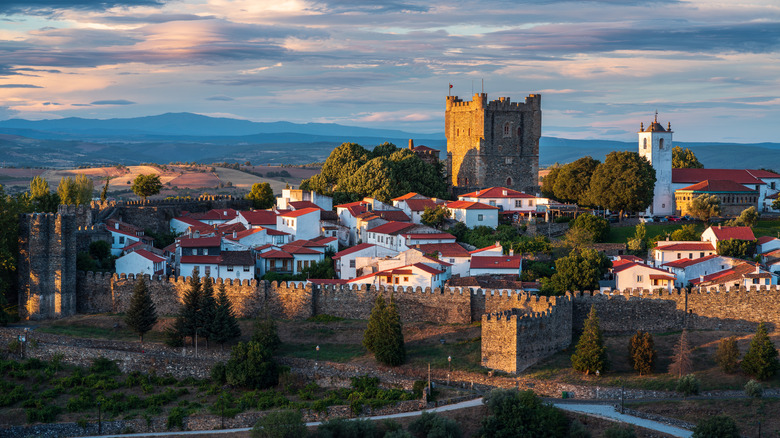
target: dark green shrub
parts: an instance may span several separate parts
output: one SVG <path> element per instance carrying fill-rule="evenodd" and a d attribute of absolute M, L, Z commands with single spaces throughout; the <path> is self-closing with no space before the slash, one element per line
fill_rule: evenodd
<path fill-rule="evenodd" d="M 167 420 L 167 427 L 169 430 L 175 427 L 182 429 L 184 428 L 184 417 L 187 415 L 184 409 L 180 407 L 174 407 L 169 413 Z"/>
<path fill-rule="evenodd" d="M 122 374 L 118 366 L 115 362 L 104 357 L 100 357 L 93 360 L 93 362 L 89 369 L 89 372 L 108 376 L 109 375 L 117 375 Z"/>
<path fill-rule="evenodd" d="M 213 367 L 210 374 L 212 381 L 216 382 L 216 383 L 224 385 L 227 379 L 227 370 L 226 366 L 224 362 L 217 362 Z"/>
<path fill-rule="evenodd" d="M 427 386 L 427 382 L 423 380 L 418 380 L 414 382 L 412 391 L 413 391 L 414 396 L 419 399 L 422 398 L 423 392 L 426 388 Z"/>
<path fill-rule="evenodd" d="M 695 438 L 740 438 L 739 430 L 735 421 L 730 417 L 724 415 L 720 415 L 703 419 L 703 420 L 698 423 L 694 429 L 692 437 Z"/>
<path fill-rule="evenodd" d="M 300 411 L 294 410 L 283 410 L 281 411 L 273 411 L 264 416 L 259 419 L 250 432 L 252 438 L 299 438 L 307 436 L 307 430 Z"/>
<path fill-rule="evenodd" d="M 691 395 L 695 395 L 699 394 L 700 388 L 700 383 L 698 379 L 692 374 L 688 374 L 680 378 L 677 383 L 676 390 L 681 393 L 686 397 Z"/>
<path fill-rule="evenodd" d="M 410 423 L 408 429 L 411 433 L 420 438 L 429 437 L 454 438 L 460 438 L 462 434 L 459 427 L 455 421 L 449 418 L 443 417 L 435 413 L 423 412 L 420 417 Z"/>
<path fill-rule="evenodd" d="M 373 422 L 366 420 L 356 420 L 334 419 L 326 422 L 319 426 L 317 432 L 317 436 L 321 438 L 379 438 L 380 434 L 376 426 Z"/>
<path fill-rule="evenodd" d="M 605 430 L 602 436 L 604 438 L 636 438 L 636 433 L 634 429 L 628 426 L 624 426 L 614 425 Z"/>
<path fill-rule="evenodd" d="M 756 381 L 751 379 L 752 380 L 748 381 L 744 388 L 745 393 L 748 397 L 757 398 L 762 398 L 764 390 L 762 384 Z"/>

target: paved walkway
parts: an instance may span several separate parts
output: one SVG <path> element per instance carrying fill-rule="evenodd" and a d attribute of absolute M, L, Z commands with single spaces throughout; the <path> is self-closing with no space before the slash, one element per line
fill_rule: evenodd
<path fill-rule="evenodd" d="M 661 432 L 677 437 L 688 438 L 692 436 L 692 432 L 687 430 L 671 426 L 658 422 L 618 413 L 613 406 L 605 404 L 597 404 L 580 401 L 578 402 L 554 402 L 553 405 L 561 409 L 618 422 L 626 423 Z M 378 420 L 419 416 L 423 412 L 443 412 L 479 406 L 483 401 L 482 397 L 472 400 L 425 410 L 369 417 L 364 417 L 360 419 Z M 251 428 L 238 428 L 234 429 L 168 432 L 139 433 L 135 434 L 104 435 L 99 438 L 113 438 L 136 437 L 195 435 L 211 434 L 226 434 L 249 431 Z M 307 422 L 306 426 L 319 426 L 322 422 Z"/>
<path fill-rule="evenodd" d="M 665 433 L 677 437 L 688 438 L 692 436 L 692 431 L 672 426 L 662 423 L 633 416 L 622 414 L 616 410 L 614 406 L 606 404 L 594 404 L 576 403 L 556 402 L 552 405 L 561 409 L 573 412 L 577 412 L 607 420 L 631 424 L 645 428 Z"/>

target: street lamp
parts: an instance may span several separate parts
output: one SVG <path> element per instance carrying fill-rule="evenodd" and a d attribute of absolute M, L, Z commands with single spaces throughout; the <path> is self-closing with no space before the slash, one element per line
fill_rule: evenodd
<path fill-rule="evenodd" d="M 447 381 L 448 387 L 450 384 L 451 366 L 452 359 L 451 355 L 447 357 L 448 363 L 448 373 L 447 377 L 448 377 Z"/>
<path fill-rule="evenodd" d="M 315 371 L 314 376 L 315 374 L 315 381 L 317 378 L 317 372 L 318 368 L 319 356 L 320 346 L 318 345 L 317 344 L 315 348 L 316 352 L 315 367 Z"/>

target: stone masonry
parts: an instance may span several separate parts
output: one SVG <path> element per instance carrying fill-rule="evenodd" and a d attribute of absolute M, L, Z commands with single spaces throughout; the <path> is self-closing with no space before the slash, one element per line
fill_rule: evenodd
<path fill-rule="evenodd" d="M 471 102 L 466 102 L 455 96 L 447 96 L 445 115 L 445 130 L 448 154 L 447 165 L 453 190 L 458 193 L 496 186 L 500 186 L 522 191 L 536 191 L 538 184 L 539 141 L 541 135 L 541 95 L 532 94 L 525 98 L 525 103 L 511 102 L 507 96 L 488 102 L 487 93 L 476 93 Z"/>

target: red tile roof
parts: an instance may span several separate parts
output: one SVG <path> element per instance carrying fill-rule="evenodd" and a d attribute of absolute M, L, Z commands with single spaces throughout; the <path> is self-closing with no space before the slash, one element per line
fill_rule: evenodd
<path fill-rule="evenodd" d="M 484 203 L 467 201 L 454 201 L 446 204 L 448 208 L 455 209 L 478 210 L 498 210 L 498 207 L 485 204 Z"/>
<path fill-rule="evenodd" d="M 711 255 L 695 259 L 684 258 L 679 260 L 671 261 L 673 262 L 666 263 L 662 266 L 666 266 L 678 268 L 684 268 L 690 266 L 710 260 L 720 256 L 717 254 L 713 254 Z"/>
<path fill-rule="evenodd" d="M 276 225 L 276 218 L 277 214 L 273 211 L 267 210 L 256 210 L 252 211 L 244 211 L 240 212 L 241 216 L 251 225 Z"/>
<path fill-rule="evenodd" d="M 309 279 L 308 281 L 314 284 L 321 285 L 326 285 L 328 284 L 341 285 L 345 284 L 350 280 L 346 279 Z"/>
<path fill-rule="evenodd" d="M 234 219 L 238 213 L 235 209 L 213 209 L 209 211 L 204 213 L 191 213 L 190 217 L 201 221 L 208 220 L 224 220 L 226 221 Z"/>
<path fill-rule="evenodd" d="M 746 169 L 746 171 L 756 178 L 780 178 L 780 174 L 773 172 L 761 169 Z"/>
<path fill-rule="evenodd" d="M 399 197 L 393 198 L 392 201 L 400 201 L 409 199 L 413 198 L 417 196 L 424 196 L 419 194 L 415 192 L 410 192 L 406 194 Z"/>
<path fill-rule="evenodd" d="M 412 265 L 412 266 L 432 275 L 436 275 L 444 273 L 444 271 L 436 269 L 427 265 L 423 263 L 416 263 Z"/>
<path fill-rule="evenodd" d="M 774 240 L 780 240 L 775 237 L 771 236 L 762 236 L 757 239 L 757 243 L 761 245 L 765 244 Z"/>
<path fill-rule="evenodd" d="M 320 236 L 309 240 L 312 242 L 323 245 L 327 245 L 329 243 L 337 240 L 337 238 L 332 236 Z"/>
<path fill-rule="evenodd" d="M 188 225 L 193 226 L 199 226 L 208 225 L 198 220 L 188 217 L 181 216 L 179 217 L 175 217 L 174 220 L 176 220 Z"/>
<path fill-rule="evenodd" d="M 163 248 L 163 251 L 169 252 L 175 254 L 176 250 L 176 242 L 173 243 Z"/>
<path fill-rule="evenodd" d="M 418 151 L 429 152 L 431 151 L 436 152 L 440 152 L 439 150 L 435 149 L 422 145 L 414 147 L 411 149 L 416 152 Z"/>
<path fill-rule="evenodd" d="M 228 240 L 240 240 L 244 238 L 263 231 L 266 230 L 261 227 L 258 228 L 245 229 L 236 233 L 236 238 L 234 238 L 232 233 L 224 235 Z"/>
<path fill-rule="evenodd" d="M 355 202 L 340 204 L 333 207 L 336 208 L 346 208 L 358 206 L 363 206 L 365 202 L 361 201 L 357 201 Z"/>
<path fill-rule="evenodd" d="M 618 273 L 630 268 L 635 267 L 639 267 L 656 272 L 657 272 L 661 275 L 667 276 L 671 278 L 674 278 L 673 274 L 671 274 L 667 271 L 647 265 L 640 263 L 630 262 L 619 265 L 616 268 L 613 264 L 613 273 Z"/>
<path fill-rule="evenodd" d="M 477 254 L 481 252 L 495 249 L 499 249 L 502 248 L 500 243 L 498 241 L 496 244 L 483 248 L 471 251 L 470 250 L 470 254 Z"/>
<path fill-rule="evenodd" d="M 462 195 L 458 198 L 536 198 L 533 196 L 514 190 L 502 187 L 491 187 L 491 188 L 480 190 Z"/>
<path fill-rule="evenodd" d="M 374 233 L 392 235 L 396 235 L 400 234 L 405 230 L 416 227 L 416 224 L 392 221 L 368 230 L 366 232 Z"/>
<path fill-rule="evenodd" d="M 351 247 L 338 252 L 331 258 L 335 260 L 339 259 L 344 256 L 375 246 L 374 244 L 364 243 L 359 244 Z"/>
<path fill-rule="evenodd" d="M 470 257 L 470 253 L 458 243 L 435 243 L 431 244 L 424 244 L 416 245 L 415 247 L 421 250 L 423 253 L 428 254 L 441 253 L 442 257 Z"/>
<path fill-rule="evenodd" d="M 269 236 L 292 235 L 291 234 L 286 232 L 269 228 L 264 228 Z"/>
<path fill-rule="evenodd" d="M 522 255 L 515 255 L 513 256 L 477 256 L 471 258 L 471 269 L 519 269 L 522 261 Z"/>
<path fill-rule="evenodd" d="M 133 252 L 153 262 L 157 263 L 166 261 L 166 259 L 143 249 L 138 249 Z"/>
<path fill-rule="evenodd" d="M 191 255 L 187 256 L 182 256 L 179 263 L 189 264 L 187 263 L 198 264 L 217 264 L 221 261 L 221 257 L 218 255 Z"/>
<path fill-rule="evenodd" d="M 411 211 L 415 212 L 424 211 L 426 207 L 433 209 L 437 207 L 437 203 L 431 199 L 407 199 L 405 202 Z"/>
<path fill-rule="evenodd" d="M 705 169 L 681 168 L 679 169 L 672 169 L 672 182 L 676 184 L 691 183 L 696 183 L 707 180 L 729 180 L 741 184 L 757 185 L 766 184 L 754 176 L 749 171 L 742 169 Z"/>
<path fill-rule="evenodd" d="M 706 180 L 677 190 L 700 192 L 756 192 L 748 188 L 741 184 L 728 180 Z"/>
<path fill-rule="evenodd" d="M 414 263 L 416 264 L 402 266 L 368 274 L 348 280 L 348 283 L 354 283 L 363 280 L 378 276 L 413 274 L 412 266 L 413 267 L 431 275 L 438 275 L 444 273 L 444 271 L 438 270 L 422 263 Z"/>
<path fill-rule="evenodd" d="M 293 207 L 296 210 L 298 210 L 306 208 L 313 208 L 317 209 L 322 210 L 319 206 L 310 201 L 292 201 L 294 202 L 289 202 L 289 205 Z"/>
<path fill-rule="evenodd" d="M 688 242 L 686 243 L 679 243 L 661 246 L 657 246 L 655 250 L 666 251 L 714 251 L 715 249 L 710 242 Z"/>
<path fill-rule="evenodd" d="M 756 240 L 754 233 L 750 227 L 710 227 L 718 241 L 725 240 L 733 239 L 751 241 Z"/>
<path fill-rule="evenodd" d="M 294 258 L 294 256 L 284 251 L 278 250 L 272 250 L 259 254 L 258 257 L 268 259 L 290 259 Z"/>
<path fill-rule="evenodd" d="M 315 213 L 320 214 L 318 213 L 322 210 L 318 208 L 304 208 L 300 210 L 296 210 L 280 214 L 280 216 L 287 217 L 298 217 L 306 215 L 311 213 Z"/>
<path fill-rule="evenodd" d="M 221 236 L 215 236 L 213 237 L 194 238 L 184 237 L 180 238 L 180 246 L 188 248 L 213 247 L 217 247 L 221 245 Z"/>
<path fill-rule="evenodd" d="M 404 237 L 408 239 L 420 240 L 429 239 L 437 239 L 441 240 L 445 239 L 454 241 L 456 238 L 455 236 L 448 233 L 413 233 L 403 234 Z"/>
<path fill-rule="evenodd" d="M 645 263 L 645 260 L 637 256 L 631 255 L 619 255 L 616 260 L 626 260 L 635 262 L 640 263 Z"/>
<path fill-rule="evenodd" d="M 402 210 L 380 210 L 373 212 L 383 219 L 390 221 L 403 222 L 410 222 L 411 218 Z"/>

